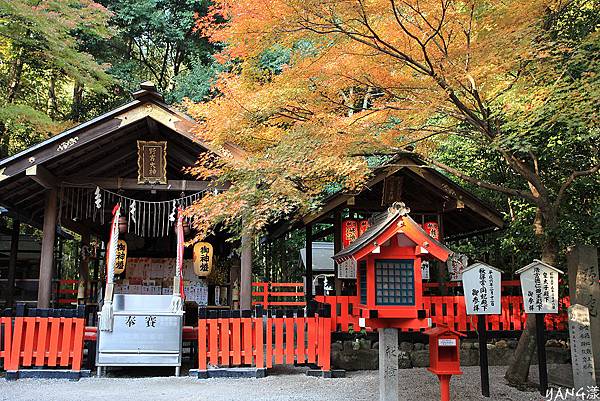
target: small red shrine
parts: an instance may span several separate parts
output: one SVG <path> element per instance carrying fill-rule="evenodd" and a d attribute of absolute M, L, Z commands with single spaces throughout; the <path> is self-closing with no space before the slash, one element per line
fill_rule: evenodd
<path fill-rule="evenodd" d="M 421 262 L 427 260 L 438 260 L 445 262 L 452 252 L 436 239 L 430 235 L 416 222 L 408 214 L 410 210 L 402 202 L 396 202 L 387 211 L 373 218 L 368 229 L 353 242 L 333 257 L 341 268 L 356 271 L 357 288 L 359 297 L 359 303 L 352 313 L 364 319 L 364 324 L 375 329 L 385 327 L 416 330 L 431 326 L 422 305 L 422 287 Z"/>

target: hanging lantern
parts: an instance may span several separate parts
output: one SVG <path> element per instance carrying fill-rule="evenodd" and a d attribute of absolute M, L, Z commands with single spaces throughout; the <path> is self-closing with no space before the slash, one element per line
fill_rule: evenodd
<path fill-rule="evenodd" d="M 213 255 L 213 247 L 210 243 L 206 242 L 199 242 L 194 245 L 193 252 L 193 261 L 194 271 L 197 276 L 201 277 L 205 277 L 209 275 L 212 269 Z"/>
<path fill-rule="evenodd" d="M 342 244 L 344 248 L 346 247 L 357 239 L 359 235 L 359 231 L 358 224 L 356 220 L 346 220 L 342 222 Z"/>
<path fill-rule="evenodd" d="M 359 235 L 362 235 L 369 227 L 369 221 L 367 220 L 360 220 L 359 229 Z"/>
<path fill-rule="evenodd" d="M 120 216 L 119 219 L 118 223 L 119 233 L 123 234 L 128 232 L 128 221 L 126 216 Z"/>
<path fill-rule="evenodd" d="M 189 235 L 191 230 L 190 227 L 189 223 L 184 218 L 183 223 L 183 231 L 185 236 L 187 236 Z"/>
<path fill-rule="evenodd" d="M 433 238 L 437 240 L 439 240 L 440 239 L 439 226 L 437 222 L 429 221 L 431 222 L 426 222 L 422 225 L 426 233 Z"/>
<path fill-rule="evenodd" d="M 114 272 L 116 274 L 120 274 L 124 272 L 126 266 L 127 258 L 127 244 L 123 239 L 119 239 L 117 243 L 115 263 Z M 119 220 L 119 227 L 120 225 L 120 218 Z"/>

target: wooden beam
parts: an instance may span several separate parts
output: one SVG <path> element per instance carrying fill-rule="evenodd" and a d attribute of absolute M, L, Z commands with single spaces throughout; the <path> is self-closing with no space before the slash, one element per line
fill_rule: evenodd
<path fill-rule="evenodd" d="M 240 287 L 240 309 L 245 310 L 252 309 L 252 238 L 245 233 L 241 238 L 241 255 L 240 262 L 241 260 Z"/>
<path fill-rule="evenodd" d="M 226 190 L 230 186 L 220 184 L 216 185 L 209 181 L 181 180 L 168 180 L 167 184 L 138 184 L 137 179 L 131 178 L 120 178 L 116 177 L 104 178 L 90 177 L 71 176 L 67 177 L 62 177 L 58 180 L 67 186 L 71 184 L 84 188 L 94 188 L 97 186 L 107 189 L 142 190 L 173 191 L 202 191 L 208 189 Z"/>
<path fill-rule="evenodd" d="M 38 164 L 39 165 L 34 165 L 26 169 L 26 175 L 30 177 L 35 181 L 47 189 L 52 189 L 57 187 L 58 182 L 55 176 L 42 166 Z"/>
<path fill-rule="evenodd" d="M 13 306 L 14 296 L 15 280 L 16 272 L 16 268 L 18 253 L 20 233 L 20 221 L 13 218 L 13 223 L 11 235 L 11 247 L 8 267 L 7 284 L 7 291 L 8 291 L 6 300 L 9 307 Z"/>
<path fill-rule="evenodd" d="M 445 193 L 451 197 L 460 201 L 465 205 L 498 227 L 503 227 L 504 223 L 501 217 L 488 208 L 466 191 L 456 184 L 447 179 L 441 177 L 437 174 L 430 170 L 418 167 L 409 167 L 410 170 L 439 188 Z"/>

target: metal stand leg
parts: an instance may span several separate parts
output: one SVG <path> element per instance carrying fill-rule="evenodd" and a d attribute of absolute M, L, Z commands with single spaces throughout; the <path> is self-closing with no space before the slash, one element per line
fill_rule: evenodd
<path fill-rule="evenodd" d="M 180 366 L 177 366 L 175 369 L 175 376 L 178 377 L 180 376 L 180 368 L 181 370 Z"/>
<path fill-rule="evenodd" d="M 98 366 L 97 369 L 97 377 L 102 377 L 102 367 Z"/>

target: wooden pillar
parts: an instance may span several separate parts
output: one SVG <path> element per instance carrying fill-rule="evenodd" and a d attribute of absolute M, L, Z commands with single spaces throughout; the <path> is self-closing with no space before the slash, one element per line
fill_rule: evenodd
<path fill-rule="evenodd" d="M 50 305 L 53 271 L 53 262 L 57 215 L 57 189 L 49 189 L 46 193 L 46 197 L 44 213 L 43 232 L 40 259 L 40 266 L 38 288 L 37 308 L 48 308 Z"/>
<path fill-rule="evenodd" d="M 305 273 L 306 281 L 305 294 L 307 305 L 313 298 L 313 280 L 312 267 L 313 263 L 312 258 L 312 224 L 306 224 L 306 259 L 305 257 L 306 265 L 306 275 Z"/>
<path fill-rule="evenodd" d="M 16 267 L 18 255 L 20 226 L 20 220 L 13 220 L 11 236 L 11 247 L 9 259 L 7 281 L 7 306 L 13 306 L 14 302 L 15 276 L 16 276 Z"/>
<path fill-rule="evenodd" d="M 89 253 L 90 237 L 89 233 L 83 233 L 82 236 L 82 248 L 81 259 L 79 265 L 78 290 L 77 299 L 79 304 L 86 304 L 87 295 L 88 291 L 87 290 L 89 279 Z"/>
<path fill-rule="evenodd" d="M 334 254 L 336 254 L 342 250 L 342 219 L 341 212 L 337 209 L 334 213 Z M 334 271 L 335 277 L 334 281 L 335 289 L 335 296 L 342 296 L 342 281 L 338 277 L 338 271 L 337 264 L 338 263 L 334 262 Z"/>
<path fill-rule="evenodd" d="M 241 266 L 240 301 L 240 309 L 252 309 L 252 238 L 248 235 L 242 235 L 241 240 Z"/>

